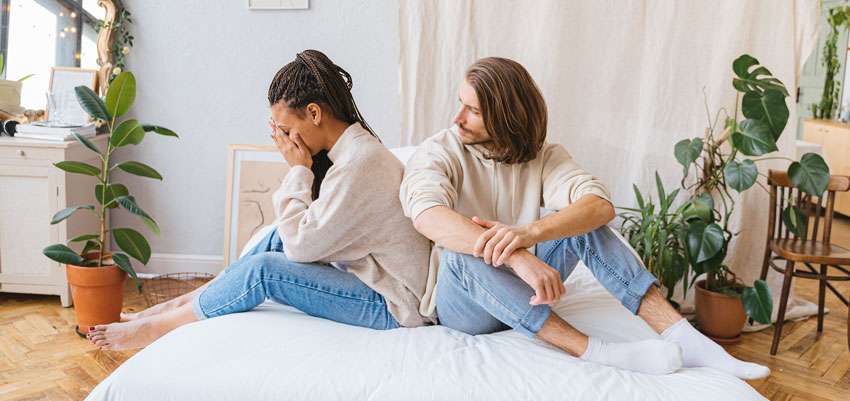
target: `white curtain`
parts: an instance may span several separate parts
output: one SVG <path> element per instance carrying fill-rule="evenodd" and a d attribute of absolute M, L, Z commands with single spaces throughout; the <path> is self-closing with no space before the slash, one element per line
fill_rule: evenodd
<path fill-rule="evenodd" d="M 646 192 L 653 190 L 656 169 L 670 189 L 679 186 L 682 170 L 673 156 L 673 145 L 681 139 L 701 136 L 708 123 L 705 102 L 712 115 L 721 107 L 733 111 L 736 93 L 732 87 L 732 61 L 744 52 L 753 55 L 789 88 L 790 119 L 779 145 L 781 155 L 793 157 L 797 114 L 793 96 L 802 66 L 816 42 L 819 8 L 817 0 L 750 0 L 676 1 L 672 0 L 542 1 L 475 0 L 403 1 L 399 7 L 402 145 L 415 145 L 449 124 L 457 105 L 457 89 L 466 68 L 479 57 L 504 56 L 524 64 L 541 88 L 549 108 L 548 141 L 563 144 L 583 167 L 602 178 L 612 192 L 616 206 L 633 206 L 632 182 Z M 755 186 L 743 195 L 733 220 L 733 231 L 741 231 L 730 248 L 729 265 L 747 282 L 758 277 L 766 233 L 768 196 Z M 794 300 L 789 316 L 802 316 L 812 311 L 811 304 Z M 780 290 L 776 276 L 770 279 L 776 304 Z M 761 164 L 761 170 L 784 167 L 784 163 Z"/>

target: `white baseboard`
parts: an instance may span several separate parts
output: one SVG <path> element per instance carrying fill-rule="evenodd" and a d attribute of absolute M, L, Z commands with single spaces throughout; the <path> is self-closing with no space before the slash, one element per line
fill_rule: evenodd
<path fill-rule="evenodd" d="M 143 265 L 135 261 L 133 264 L 137 272 L 141 274 L 162 274 L 184 272 L 197 272 L 214 274 L 218 274 L 223 268 L 223 257 L 214 255 L 184 254 L 153 253 L 147 265 Z"/>

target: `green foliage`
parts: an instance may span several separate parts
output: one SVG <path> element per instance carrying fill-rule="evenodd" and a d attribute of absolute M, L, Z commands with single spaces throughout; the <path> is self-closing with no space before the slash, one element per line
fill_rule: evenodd
<path fill-rule="evenodd" d="M 825 71 L 824 83 L 821 101 L 811 106 L 813 117 L 819 119 L 831 119 L 836 111 L 838 106 L 836 101 L 840 92 L 840 83 L 835 80 L 836 75 L 838 74 L 841 66 L 837 46 L 838 39 L 841 32 L 846 31 L 850 26 L 850 6 L 837 6 L 829 10 L 827 20 L 830 27 L 830 32 L 824 43 L 822 61 Z"/>
<path fill-rule="evenodd" d="M 625 211 L 619 214 L 622 219 L 622 224 L 620 230 L 641 257 L 643 263 L 650 272 L 659 279 L 662 284 L 668 290 L 667 299 L 671 301 L 676 283 L 683 279 L 687 266 L 685 262 L 685 247 L 680 240 L 681 234 L 686 228 L 682 221 L 682 217 L 685 207 L 681 207 L 675 210 L 671 209 L 672 205 L 678 195 L 679 189 L 667 193 L 658 174 L 656 172 L 656 190 L 659 204 L 655 204 L 651 196 L 644 196 L 634 184 L 633 188 L 638 208 L 619 208 Z"/>
<path fill-rule="evenodd" d="M 646 202 L 635 186 L 638 207 L 622 214 L 623 222 L 622 230 L 649 268 L 651 262 L 659 268 L 649 270 L 658 277 L 669 277 L 675 281 L 661 280 L 670 289 L 682 278 L 686 289 L 689 267 L 696 275 L 707 273 L 707 290 L 740 296 L 750 317 L 762 323 L 769 323 L 772 303 L 767 285 L 759 279 L 752 288 L 744 285 L 724 263 L 729 245 L 734 235 L 729 229 L 729 220 L 734 210 L 736 199 L 730 192 L 730 188 L 741 193 L 758 184 L 759 173 L 756 163 L 767 158 L 753 159 L 743 156 L 763 156 L 778 150 L 777 143 L 788 121 L 789 112 L 786 102 L 788 92 L 783 83 L 751 55 L 742 55 L 733 62 L 733 88 L 738 92 L 744 120 L 738 121 L 737 102 L 734 115 L 724 118 L 721 134 L 717 135 L 720 112 L 710 121 L 704 136 L 680 141 L 674 146 L 674 156 L 683 168 L 682 187 L 691 195 L 671 214 L 672 200 L 670 194 L 661 196 L 663 211 L 656 212 L 651 201 Z M 793 186 L 812 196 L 822 196 L 826 190 L 830 172 L 820 155 L 809 153 L 789 166 L 788 173 Z M 782 211 L 783 221 L 793 230 L 805 230 L 806 220 L 795 204 Z M 665 258 L 663 249 L 670 249 L 673 256 Z M 663 189 L 656 173 L 657 186 Z"/>
<path fill-rule="evenodd" d="M 141 288 L 130 259 L 135 259 L 144 264 L 148 263 L 151 253 L 150 245 L 142 234 L 130 228 L 117 228 L 109 230 L 105 223 L 108 210 L 120 207 L 137 216 L 156 235 L 160 234 L 159 226 L 153 218 L 139 206 L 125 185 L 111 182 L 110 172 L 116 168 L 136 175 L 162 180 L 162 176 L 149 165 L 129 160 L 116 165 L 111 164 L 113 151 L 129 144 L 139 145 L 147 132 L 154 132 L 162 136 L 178 137 L 172 130 L 156 125 L 143 125 L 133 118 L 119 123 L 117 119 L 128 111 L 135 99 L 136 81 L 132 73 L 126 71 L 116 75 L 103 100 L 88 87 L 80 86 L 75 88 L 78 100 L 84 110 L 94 119 L 102 120 L 111 135 L 106 149 L 100 150 L 90 141 L 80 136 L 74 136 L 82 145 L 99 155 L 101 163 L 99 167 L 80 162 L 69 161 L 57 162 L 55 166 L 69 173 L 93 176 L 98 179 L 93 188 L 98 205 L 72 206 L 55 213 L 50 224 L 56 224 L 66 219 L 78 210 L 85 209 L 91 211 L 100 217 L 100 233 L 84 234 L 69 240 L 68 244 L 85 243 L 79 253 L 64 244 L 56 244 L 45 247 L 42 254 L 54 261 L 81 266 L 103 266 L 107 231 L 111 232 L 114 242 L 124 253 L 114 252 L 111 260 L 137 282 L 137 286 Z M 85 260 L 82 255 L 96 251 L 97 259 Z"/>

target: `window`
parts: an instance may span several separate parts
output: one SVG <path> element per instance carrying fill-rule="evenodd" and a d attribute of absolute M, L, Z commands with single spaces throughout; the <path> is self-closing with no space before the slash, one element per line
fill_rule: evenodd
<path fill-rule="evenodd" d="M 29 74 L 36 74 L 24 83 L 21 96 L 21 106 L 30 109 L 41 109 L 45 108 L 50 76 L 50 68 L 56 66 L 72 66 L 88 68 L 97 68 L 97 34 L 93 26 L 97 18 L 93 16 L 104 13 L 97 4 L 97 0 L 0 0 L 2 11 L 0 18 L 0 52 L 5 56 L 6 68 L 2 78 L 14 80 Z"/>

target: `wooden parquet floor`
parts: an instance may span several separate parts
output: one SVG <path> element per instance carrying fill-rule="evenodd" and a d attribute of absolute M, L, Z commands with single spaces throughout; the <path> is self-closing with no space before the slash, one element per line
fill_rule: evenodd
<path fill-rule="evenodd" d="M 57 297 L 0 293 L 0 400 L 19 401 L 52 400 L 82 400 L 97 384 L 122 363 L 132 356 L 134 352 L 102 352 L 74 333 L 75 319 L 73 309 L 60 307 Z M 768 352 L 773 333 L 772 329 L 745 334 L 742 343 L 726 348 L 733 354 L 744 359 L 767 365 L 772 369 L 772 375 L 765 380 L 751 381 L 751 385 L 767 398 L 773 400 L 850 400 L 850 354 L 847 343 L 847 308 L 828 292 L 827 305 L 832 312 L 826 315 L 824 335 L 820 338 L 816 337 L 816 321 L 814 317 L 803 321 L 786 323 L 779 353 L 774 358 Z M 144 300 L 129 283 L 125 293 L 125 311 L 138 311 L 145 306 Z M 850 247 L 850 219 L 839 219 L 833 234 L 837 243 Z M 817 300 L 817 284 L 811 280 L 798 280 L 796 286 L 797 294 L 811 301 Z M 850 296 L 850 283 L 836 283 L 837 289 Z"/>

